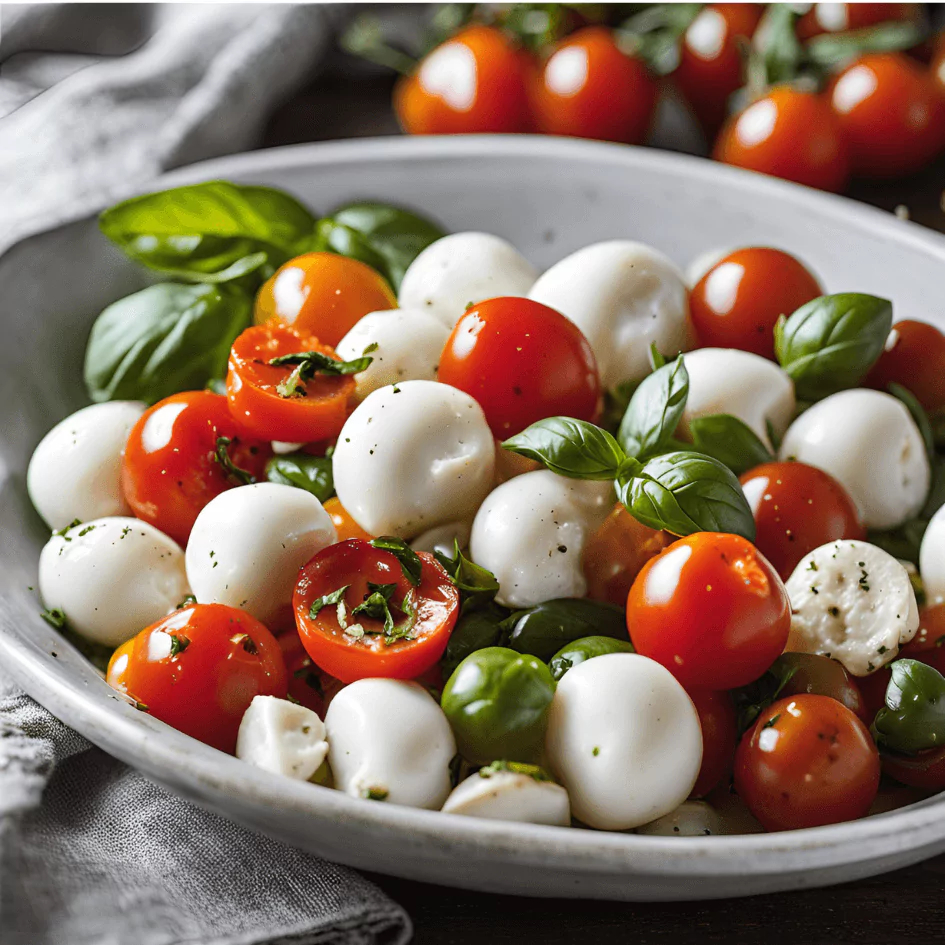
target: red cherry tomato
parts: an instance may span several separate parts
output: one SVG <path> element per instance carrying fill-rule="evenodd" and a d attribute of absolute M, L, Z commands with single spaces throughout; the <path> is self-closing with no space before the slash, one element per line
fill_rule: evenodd
<path fill-rule="evenodd" d="M 749 247 L 732 252 L 713 266 L 694 287 L 690 297 L 691 314 L 700 347 L 724 347 L 741 349 L 775 360 L 773 327 L 781 315 L 789 315 L 802 305 L 823 294 L 823 290 L 815 276 L 795 257 L 781 250 L 765 247 Z"/>
<path fill-rule="evenodd" d="M 539 130 L 544 133 L 638 144 L 644 140 L 651 125 L 657 97 L 657 86 L 643 62 L 622 52 L 610 30 L 600 26 L 591 26 L 577 31 L 556 46 L 542 67 L 532 86 L 532 110 Z"/>
<path fill-rule="evenodd" d="M 377 549 L 364 540 L 352 539 L 327 547 L 303 567 L 293 601 L 299 633 L 306 650 L 319 667 L 346 683 L 368 677 L 415 679 L 435 665 L 443 653 L 459 611 L 458 592 L 443 569 L 430 554 L 421 553 L 422 569 L 420 585 L 415 588 L 408 582 L 396 557 L 389 552 Z M 390 610 L 399 638 L 385 636 L 383 620 L 354 613 L 355 608 L 370 596 L 370 585 L 395 585 L 390 601 Z M 317 608 L 317 601 L 340 590 L 345 609 L 343 615 L 348 632 L 339 624 L 337 603 Z M 359 624 L 364 633 L 350 629 Z"/>
<path fill-rule="evenodd" d="M 699 774 L 690 796 L 699 798 L 706 795 L 731 773 L 738 739 L 736 711 L 730 693 L 701 690 L 692 690 L 689 694 L 698 712 L 703 735 L 703 756 Z"/>
<path fill-rule="evenodd" d="M 839 125 L 827 102 L 816 94 L 787 87 L 776 87 L 728 121 L 716 141 L 713 156 L 718 161 L 829 191 L 840 191 L 845 188 L 849 174 L 849 158 Z"/>
<path fill-rule="evenodd" d="M 282 652 L 287 671 L 288 693 L 296 701 L 315 712 L 323 719 L 332 698 L 343 687 L 343 683 L 321 670 L 312 660 L 303 645 L 294 624 L 291 629 L 276 636 Z"/>
<path fill-rule="evenodd" d="M 815 3 L 797 22 L 796 31 L 799 38 L 806 40 L 824 33 L 835 33 L 861 29 L 887 22 L 913 20 L 921 17 L 921 8 L 919 4 L 909 3 Z"/>
<path fill-rule="evenodd" d="M 530 130 L 527 85 L 530 63 L 528 57 L 501 31 L 490 26 L 474 25 L 463 30 L 435 49 L 421 62 L 415 72 L 398 83 L 394 95 L 394 107 L 401 125 L 407 134 L 518 133 Z"/>
<path fill-rule="evenodd" d="M 940 95 L 945 96 L 945 32 L 939 34 L 930 68 L 930 75 Z"/>
<path fill-rule="evenodd" d="M 438 379 L 467 393 L 478 401 L 495 436 L 500 439 L 514 435 L 536 421 L 553 416 L 564 415 L 583 420 L 592 420 L 596 417 L 600 393 L 600 384 L 594 355 L 585 337 L 573 323 L 555 310 L 527 298 L 504 297 L 485 301 L 468 310 L 458 321 L 445 345 L 439 364 Z"/>
<path fill-rule="evenodd" d="M 945 407 L 945 335 L 937 327 L 921 321 L 903 320 L 894 325 L 886 344 L 886 348 L 870 371 L 865 382 L 866 386 L 885 391 L 890 383 L 896 383 L 906 387 L 913 393 L 927 411 L 935 412 Z"/>
<path fill-rule="evenodd" d="M 124 496 L 137 517 L 150 523 L 182 545 L 186 543 L 197 515 L 216 495 L 243 482 L 233 466 L 257 479 L 262 478 L 265 464 L 271 455 L 270 442 L 244 437 L 244 428 L 232 417 L 225 397 L 205 390 L 174 395 L 159 402 L 146 411 L 131 430 L 123 459 L 121 478 Z M 233 467 L 227 467 L 219 460 L 224 451 Z M 221 436 L 231 441 L 224 445 Z"/>
<path fill-rule="evenodd" d="M 849 151 L 853 173 L 878 178 L 896 177 L 911 173 L 925 166 L 945 147 L 945 100 L 936 89 L 930 73 L 902 53 L 879 53 L 862 56 L 847 67 L 833 80 L 828 91 L 829 101 Z"/>
<path fill-rule="evenodd" d="M 827 696 L 840 702 L 853 712 L 867 725 L 871 724 L 875 713 L 869 713 L 856 681 L 839 661 L 821 655 L 806 653 L 793 652 L 782 654 L 778 662 L 793 669 L 793 673 L 781 690 L 781 695 L 785 697 L 790 695 L 811 694 Z"/>
<path fill-rule="evenodd" d="M 817 468 L 798 462 L 772 462 L 753 468 L 739 477 L 743 490 L 754 515 L 756 526 L 755 544 L 786 581 L 803 557 L 816 548 L 838 539 L 865 539 L 866 534 L 853 501 L 843 487 L 828 474 Z"/>
<path fill-rule="evenodd" d="M 147 628 L 113 653 L 107 672 L 108 684 L 135 699 L 143 710 L 187 734 L 224 752 L 233 753 L 242 716 L 256 695 L 268 695 L 285 698 L 287 691 L 287 675 L 280 645 L 265 626 L 242 610 L 219 604 L 195 604 L 175 612 Z"/>
<path fill-rule="evenodd" d="M 736 752 L 734 775 L 735 788 L 753 814 L 768 831 L 806 828 L 848 821 L 865 815 L 877 793 L 880 775 L 879 754 L 867 728 L 846 706 L 827 696 L 804 694 L 781 699 L 762 712 L 755 724 L 743 737 Z"/>
<path fill-rule="evenodd" d="M 932 791 L 939 791 L 945 788 L 945 748 L 936 748 L 910 755 L 895 753 L 883 753 L 882 758 L 882 769 L 885 774 L 906 785 Z"/>
<path fill-rule="evenodd" d="M 918 660 L 931 666 L 939 672 L 945 674 L 945 602 L 922 607 L 919 613 L 919 628 L 913 639 L 901 648 L 899 656 L 903 658 Z"/>
<path fill-rule="evenodd" d="M 885 705 L 885 695 L 891 676 L 891 672 L 887 666 L 883 666 L 866 676 L 857 678 L 857 682 L 864 704 L 864 718 L 871 723 L 879 709 Z"/>
<path fill-rule="evenodd" d="M 771 565 L 750 542 L 734 534 L 703 532 L 680 538 L 644 566 L 630 590 L 626 607 L 629 633 L 636 651 L 664 665 L 688 689 L 726 690 L 740 687 L 760 677 L 783 651 L 790 627 L 790 603 L 784 585 Z"/>

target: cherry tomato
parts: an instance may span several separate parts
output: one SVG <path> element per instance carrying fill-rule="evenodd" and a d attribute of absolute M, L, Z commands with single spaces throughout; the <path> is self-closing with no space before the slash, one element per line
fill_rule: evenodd
<path fill-rule="evenodd" d="M 174 395 L 159 402 L 146 411 L 131 430 L 122 463 L 121 480 L 124 497 L 136 516 L 150 523 L 182 545 L 186 543 L 197 515 L 213 498 L 228 489 L 246 483 L 240 471 L 256 479 L 263 478 L 265 463 L 271 455 L 270 442 L 244 437 L 244 428 L 232 417 L 225 397 L 204 390 Z"/>
<path fill-rule="evenodd" d="M 195 604 L 178 610 L 147 628 L 115 652 L 108 666 L 107 681 L 111 686 L 135 699 L 143 710 L 191 736 L 222 751 L 233 753 L 242 716 L 256 695 L 287 696 L 287 672 L 279 644 L 264 625 L 243 611 L 221 604 Z"/>
<path fill-rule="evenodd" d="M 530 130 L 527 84 L 530 65 L 529 57 L 503 32 L 491 26 L 473 25 L 461 31 L 432 51 L 419 65 L 415 72 L 398 83 L 394 95 L 394 108 L 401 125 L 407 134 L 518 133 Z"/>
<path fill-rule="evenodd" d="M 877 793 L 880 775 L 879 754 L 867 728 L 861 720 L 843 704 L 827 696 L 803 694 L 781 699 L 762 712 L 755 724 L 742 738 L 735 756 L 734 782 L 736 789 L 755 817 L 770 831 L 819 826 L 853 820 L 866 814 Z"/>
<path fill-rule="evenodd" d="M 734 756 L 738 740 L 736 711 L 730 693 L 704 690 L 692 690 L 689 695 L 699 715 L 703 739 L 703 756 L 699 775 L 690 795 L 692 797 L 703 797 L 719 784 L 732 770 Z"/>
<path fill-rule="evenodd" d="M 913 639 L 900 649 L 900 657 L 917 660 L 930 665 L 939 672 L 945 674 L 945 602 L 921 607 L 919 614 L 919 628 Z"/>
<path fill-rule="evenodd" d="M 287 672 L 288 694 L 296 701 L 315 712 L 323 720 L 331 699 L 343 687 L 343 683 L 321 670 L 312 660 L 305 649 L 294 624 L 292 628 L 276 637 L 282 652 Z"/>
<path fill-rule="evenodd" d="M 638 144 L 644 140 L 652 122 L 657 96 L 657 85 L 642 61 L 621 52 L 610 29 L 599 26 L 589 26 L 572 34 L 557 45 L 541 69 L 532 86 L 532 108 L 538 128 L 543 133 Z"/>
<path fill-rule="evenodd" d="M 871 724 L 874 714 L 869 713 L 857 683 L 840 662 L 821 655 L 791 652 L 783 654 L 778 661 L 779 666 L 793 669 L 793 674 L 781 690 L 781 696 L 808 694 L 828 696 L 842 703 L 867 725 Z"/>
<path fill-rule="evenodd" d="M 312 335 L 324 344 L 335 346 L 360 319 L 371 312 L 398 308 L 396 296 L 384 278 L 370 266 L 357 260 L 326 252 L 312 252 L 292 259 L 279 268 L 260 290 L 255 301 L 254 319 L 257 324 L 275 324 L 293 328 L 307 335 Z"/>
<path fill-rule="evenodd" d="M 871 723 L 879 709 L 885 705 L 885 695 L 891 676 L 891 672 L 887 666 L 883 666 L 868 675 L 857 679 L 857 684 L 863 700 L 865 719 Z"/>
<path fill-rule="evenodd" d="M 866 386 L 885 391 L 890 383 L 897 383 L 909 389 L 928 412 L 935 412 L 945 407 L 945 335 L 937 327 L 922 321 L 903 320 L 895 324 L 887 340 L 885 349 L 869 373 L 865 382 Z"/>
<path fill-rule="evenodd" d="M 332 348 L 289 328 L 274 326 L 254 326 L 242 332 L 235 340 L 230 353 L 227 380 L 227 395 L 230 411 L 243 427 L 260 437 L 291 442 L 309 442 L 337 436 L 347 418 L 349 401 L 355 390 L 355 377 L 318 373 L 297 383 L 289 383 L 297 364 L 272 365 L 271 360 L 282 356 L 312 351 L 340 361 Z"/>
<path fill-rule="evenodd" d="M 920 5 L 912 3 L 838 3 L 829 2 L 814 4 L 797 22 L 796 31 L 799 38 L 806 40 L 824 33 L 835 33 L 861 29 L 887 22 L 913 20 L 921 17 Z"/>
<path fill-rule="evenodd" d="M 293 602 L 299 634 L 308 653 L 319 667 L 346 683 L 368 677 L 415 679 L 430 669 L 442 656 L 459 612 L 458 592 L 444 570 L 431 555 L 420 553 L 422 568 L 420 585 L 413 588 L 404 575 L 400 563 L 392 553 L 375 548 L 364 540 L 352 539 L 327 547 L 303 567 Z M 355 609 L 371 595 L 371 585 L 394 586 L 389 605 L 395 633 L 384 635 L 384 621 L 355 613 Z M 339 621 L 337 602 L 318 607 L 323 598 L 340 590 L 347 633 Z M 363 631 L 351 630 L 359 625 Z"/>
<path fill-rule="evenodd" d="M 327 500 L 324 504 L 324 508 L 331 518 L 336 530 L 338 541 L 343 541 L 354 538 L 370 540 L 374 537 L 360 527 L 341 504 L 339 499 L 335 496 Z"/>
<path fill-rule="evenodd" d="M 930 67 L 930 75 L 940 95 L 945 96 L 945 31 L 939 35 Z"/>
<path fill-rule="evenodd" d="M 867 177 L 882 178 L 902 176 L 923 168 L 945 147 L 945 99 L 938 93 L 930 73 L 902 53 L 878 53 L 865 55 L 853 62 L 833 80 L 827 94 L 849 152 L 853 172 Z"/>
<path fill-rule="evenodd" d="M 700 347 L 716 347 L 737 348 L 774 360 L 774 326 L 781 315 L 789 315 L 802 305 L 823 294 L 823 290 L 815 276 L 795 257 L 781 250 L 765 247 L 749 247 L 732 252 L 713 266 L 694 287 L 690 297 L 691 314 Z"/>
<path fill-rule="evenodd" d="M 784 586 L 774 569 L 751 543 L 734 534 L 701 532 L 677 540 L 644 566 L 630 590 L 626 607 L 628 629 L 636 651 L 661 663 L 688 689 L 728 690 L 742 686 L 760 677 L 784 650 L 790 626 L 790 603 Z"/>
<path fill-rule="evenodd" d="M 467 393 L 478 401 L 495 436 L 500 439 L 514 435 L 536 421 L 553 416 L 564 415 L 582 420 L 595 420 L 600 396 L 600 383 L 594 355 L 584 335 L 569 319 L 547 306 L 525 298 L 505 297 L 485 301 L 468 310 L 458 321 L 446 343 L 439 364 L 438 379 Z"/>
<path fill-rule="evenodd" d="M 839 125 L 827 102 L 816 94 L 783 86 L 774 88 L 728 121 L 716 141 L 713 156 L 718 161 L 829 191 L 840 191 L 845 188 L 849 174 L 849 158 Z"/>
<path fill-rule="evenodd" d="M 826 472 L 800 462 L 771 462 L 751 469 L 739 478 L 756 523 L 756 546 L 775 567 L 782 579 L 787 580 L 800 560 L 815 548 L 838 539 L 865 539 L 866 534 L 853 501 L 844 488 Z"/>
<path fill-rule="evenodd" d="M 934 791 L 939 791 L 945 788 L 945 747 L 918 752 L 915 756 L 889 752 L 882 755 L 882 769 L 885 774 L 904 784 L 914 787 Z"/>

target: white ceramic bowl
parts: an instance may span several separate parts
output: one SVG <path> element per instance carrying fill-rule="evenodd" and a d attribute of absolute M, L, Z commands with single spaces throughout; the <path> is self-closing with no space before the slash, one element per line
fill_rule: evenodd
<path fill-rule="evenodd" d="M 34 445 L 54 423 L 86 402 L 81 379 L 82 354 L 91 319 L 105 304 L 143 284 L 143 276 L 100 237 L 93 221 L 84 221 L 29 239 L 0 259 L 0 401 L 4 415 L 0 431 L 0 665 L 42 703 L 89 739 L 184 796 L 297 846 L 350 865 L 422 880 L 506 893 L 644 900 L 734 896 L 832 883 L 871 875 L 912 863 L 945 849 L 945 796 L 852 823 L 779 834 L 700 838 L 661 838 L 483 821 L 354 800 L 330 790 L 269 775 L 194 741 L 120 701 L 85 661 L 40 619 L 35 592 L 37 556 L 46 535 L 25 494 L 25 468 Z M 682 264 L 711 247 L 764 243 L 797 253 L 814 267 L 831 291 L 858 290 L 893 298 L 898 317 L 917 317 L 945 324 L 945 238 L 853 202 L 696 159 L 639 149 L 548 138 L 467 138 L 365 140 L 260 152 L 189 167 L 155 182 L 153 189 L 218 177 L 286 188 L 319 210 L 356 197 L 389 200 L 430 214 L 450 229 L 483 229 L 507 237 L 541 267 L 590 242 L 622 236 L 652 244 Z"/>

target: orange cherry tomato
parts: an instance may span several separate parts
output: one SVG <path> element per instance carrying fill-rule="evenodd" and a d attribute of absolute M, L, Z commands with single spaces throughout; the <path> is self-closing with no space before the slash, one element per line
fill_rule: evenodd
<path fill-rule="evenodd" d="M 514 435 L 538 420 L 561 415 L 589 421 L 596 418 L 600 396 L 600 382 L 594 355 L 583 333 L 567 318 L 548 306 L 525 298 L 503 297 L 485 301 L 468 310 L 458 321 L 444 347 L 438 369 L 438 379 L 467 393 L 479 403 L 494 435 L 501 440 Z"/>
<path fill-rule="evenodd" d="M 369 541 L 374 537 L 360 527 L 341 504 L 339 499 L 335 496 L 327 500 L 324 504 L 324 508 L 331 518 L 337 533 L 338 541 L 344 541 L 355 538 Z"/>
<path fill-rule="evenodd" d="M 688 689 L 726 690 L 740 687 L 760 677 L 784 650 L 790 627 L 790 603 L 785 587 L 772 566 L 750 542 L 734 534 L 701 532 L 677 540 L 644 566 L 631 588 L 626 607 L 628 630 L 636 651 L 661 663 Z"/>
<path fill-rule="evenodd" d="M 945 407 L 945 334 L 933 325 L 920 321 L 904 320 L 895 323 L 887 341 L 885 349 L 867 376 L 864 385 L 885 391 L 890 383 L 897 383 L 909 389 L 928 412 L 935 412 Z"/>
<path fill-rule="evenodd" d="M 796 31 L 799 38 L 806 40 L 824 33 L 835 33 L 861 29 L 887 22 L 913 20 L 921 18 L 921 5 L 913 3 L 814 3 L 811 7 L 797 22 Z"/>
<path fill-rule="evenodd" d="M 366 263 L 329 252 L 312 252 L 292 259 L 279 268 L 260 290 L 255 300 L 254 319 L 257 324 L 273 324 L 293 328 L 304 334 L 314 336 L 324 344 L 335 346 L 360 319 L 371 312 L 397 308 L 396 296 L 384 278 Z"/>
<path fill-rule="evenodd" d="M 748 247 L 731 253 L 714 265 L 695 286 L 690 296 L 691 315 L 699 346 L 737 348 L 774 360 L 774 326 L 781 315 L 789 315 L 802 305 L 823 294 L 823 290 L 815 276 L 795 257 L 781 250 L 765 247 Z"/>
<path fill-rule="evenodd" d="M 272 365 L 269 361 L 282 356 L 313 351 L 339 361 L 334 349 L 296 331 L 285 327 L 254 326 L 245 330 L 236 338 L 231 349 L 226 385 L 230 411 L 242 426 L 259 437 L 290 442 L 308 442 L 336 437 L 347 419 L 349 402 L 355 390 L 354 376 L 327 375 L 319 373 L 293 386 L 291 391 L 279 386 L 286 383 L 296 366 L 292 364 Z"/>
<path fill-rule="evenodd" d="M 658 88 L 643 62 L 621 51 L 611 30 L 600 26 L 590 26 L 579 30 L 556 45 L 532 83 L 532 107 L 538 129 L 543 133 L 639 144 L 645 139 L 653 119 Z"/>
<path fill-rule="evenodd" d="M 936 89 L 931 74 L 903 53 L 866 54 L 853 62 L 833 80 L 828 91 L 830 104 L 848 148 L 854 173 L 873 178 L 897 177 L 921 169 L 945 148 L 945 100 Z"/>
<path fill-rule="evenodd" d="M 753 815 L 770 831 L 806 828 L 854 820 L 866 814 L 877 793 L 880 775 L 879 754 L 868 729 L 860 719 L 840 702 L 827 696 L 803 694 L 780 699 L 761 713 L 755 724 L 743 737 L 736 752 L 734 775 L 735 788 Z"/>
<path fill-rule="evenodd" d="M 698 712 L 703 738 L 703 756 L 698 778 L 691 792 L 690 797 L 703 797 L 722 782 L 725 777 L 731 773 L 738 740 L 737 719 L 733 700 L 729 693 L 704 690 L 692 690 L 689 695 Z"/>
<path fill-rule="evenodd" d="M 816 548 L 838 539 L 865 540 L 866 533 L 853 500 L 839 482 L 820 469 L 798 462 L 773 462 L 758 466 L 742 475 L 740 481 L 756 522 L 756 546 L 774 566 L 783 580 L 787 580 L 801 559 Z"/>
<path fill-rule="evenodd" d="M 394 91 L 394 108 L 403 130 L 409 134 L 519 133 L 531 130 L 527 94 L 527 76 L 531 67 L 529 57 L 502 31 L 491 26 L 475 25 L 464 29 L 432 51 L 419 65 L 414 73 L 400 80 Z"/>
<path fill-rule="evenodd" d="M 221 604 L 194 604 L 172 613 L 141 632 L 113 653 L 106 675 L 109 685 L 135 699 L 143 710 L 192 737 L 228 753 L 233 753 L 242 716 L 256 695 L 268 695 L 285 698 L 287 691 L 287 672 L 279 644 L 266 627 L 244 611 Z"/>
<path fill-rule="evenodd" d="M 293 601 L 299 633 L 306 650 L 318 666 L 345 683 L 368 677 L 415 679 L 429 670 L 442 656 L 459 612 L 458 592 L 443 569 L 430 554 L 420 553 L 422 567 L 420 584 L 415 588 L 408 582 L 396 557 L 389 552 L 377 549 L 364 540 L 352 539 L 332 545 L 320 552 L 302 568 Z M 354 613 L 355 608 L 369 597 L 372 585 L 395 585 L 389 603 L 396 632 L 405 634 L 397 638 L 385 636 L 383 620 Z M 339 624 L 337 604 L 324 605 L 312 615 L 313 604 L 341 589 L 348 632 Z M 350 630 L 359 624 L 364 633 Z"/>
<path fill-rule="evenodd" d="M 245 437 L 245 428 L 234 419 L 223 396 L 205 390 L 177 394 L 160 401 L 145 412 L 131 430 L 122 463 L 121 481 L 124 497 L 137 517 L 150 523 L 182 545 L 186 544 L 197 514 L 217 495 L 244 482 L 233 467 L 261 480 L 271 449 L 268 441 Z M 222 450 L 232 465 L 229 469 L 220 460 Z M 231 441 L 224 445 L 221 436 Z"/>
<path fill-rule="evenodd" d="M 816 94 L 783 86 L 774 88 L 728 121 L 716 141 L 713 157 L 725 163 L 829 191 L 842 191 L 847 184 L 849 173 L 849 160 L 846 146 L 837 121 L 826 101 Z"/>
<path fill-rule="evenodd" d="M 293 699 L 313 711 L 323 719 L 332 698 L 343 687 L 343 683 L 321 670 L 313 661 L 304 648 L 294 623 L 292 628 L 276 637 L 282 652 L 287 671 L 288 693 Z"/>

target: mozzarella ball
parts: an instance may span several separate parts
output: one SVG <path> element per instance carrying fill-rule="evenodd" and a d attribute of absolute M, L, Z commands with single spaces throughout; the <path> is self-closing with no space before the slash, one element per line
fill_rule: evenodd
<path fill-rule="evenodd" d="M 39 443 L 30 461 L 27 473 L 27 486 L 31 502 L 52 530 L 61 529 L 77 519 L 84 522 L 105 517 L 130 515 L 131 511 L 122 494 L 120 480 L 122 460 L 130 430 L 147 407 L 142 403 L 134 401 L 112 401 L 83 408 L 53 427 Z"/>
<path fill-rule="evenodd" d="M 913 638 L 919 626 L 918 607 L 909 574 L 899 561 L 877 546 L 859 540 L 840 540 L 823 545 L 802 558 L 786 583 L 792 610 L 791 630 L 785 651 L 820 654 L 838 660 L 854 676 L 864 676 L 895 659 L 901 646 Z"/>
<path fill-rule="evenodd" d="M 589 826 L 609 830 L 624 830 L 647 824 L 675 810 L 687 798 L 697 778 L 702 758 L 702 734 L 698 714 L 687 693 L 666 668 L 646 657 L 631 653 L 612 653 L 588 660 L 572 668 L 559 682 L 550 710 L 545 746 L 552 769 L 568 792 L 575 817 Z"/>
<path fill-rule="evenodd" d="M 689 376 L 689 392 L 681 423 L 681 432 L 686 435 L 691 419 L 716 414 L 729 414 L 744 422 L 768 447 L 772 447 L 767 427 L 769 422 L 779 437 L 783 435 L 794 415 L 795 399 L 793 381 L 777 364 L 755 354 L 735 349 L 703 348 L 687 354 L 684 359 Z"/>
<path fill-rule="evenodd" d="M 935 604 L 945 602 L 945 506 L 942 506 L 933 516 L 924 533 L 920 547 L 919 570 L 929 602 Z"/>
<path fill-rule="evenodd" d="M 930 486 L 931 470 L 921 434 L 904 404 L 889 394 L 867 389 L 855 389 L 834 394 L 815 404 L 798 417 L 788 429 L 780 450 L 781 459 L 793 459 L 821 468 L 840 482 L 854 500 L 865 526 L 874 529 L 891 529 L 914 517 L 923 506 Z"/>
<path fill-rule="evenodd" d="M 175 609 L 190 592 L 186 575 L 184 553 L 178 544 L 148 523 L 129 517 L 105 517 L 78 525 L 53 535 L 41 552 L 39 564 L 39 589 L 45 608 L 62 611 L 69 627 L 90 640 L 108 646 L 118 646 Z"/>
<path fill-rule="evenodd" d="M 463 521 L 445 523 L 423 533 L 410 542 L 411 549 L 418 552 L 426 552 L 432 554 L 438 551 L 451 557 L 453 557 L 457 543 L 461 549 L 468 545 L 471 531 L 471 523 Z"/>
<path fill-rule="evenodd" d="M 240 608 L 268 625 L 282 615 L 290 604 L 300 568 L 321 550 L 338 539 L 330 517 L 316 498 L 305 490 L 275 483 L 258 483 L 228 490 L 213 498 L 197 516 L 187 546 L 186 557 L 187 575 L 194 594 L 200 603 L 221 603 Z"/>
<path fill-rule="evenodd" d="M 344 688 L 332 699 L 325 719 L 329 748 L 329 760 L 336 788 L 352 796 L 433 810 L 442 806 L 450 791 L 450 764 L 457 750 L 451 727 L 439 705 L 424 688 L 416 683 L 384 678 L 360 679 Z"/>
<path fill-rule="evenodd" d="M 654 342 L 661 353 L 671 356 L 689 347 L 688 295 L 681 272 L 667 257 L 646 245 L 628 241 L 615 240 L 588 246 L 560 261 L 542 275 L 532 288 L 529 297 L 558 310 L 578 326 L 587 338 L 594 352 L 603 385 L 611 389 L 624 382 L 640 380 L 650 372 L 649 351 Z"/>
<path fill-rule="evenodd" d="M 525 296 L 535 282 L 538 272 L 511 244 L 498 236 L 479 232 L 459 232 L 439 239 L 421 252 L 406 271 L 400 287 L 398 302 L 401 309 L 417 309 L 436 316 L 450 331 L 470 304 L 501 296 Z"/>
<path fill-rule="evenodd" d="M 500 585 L 497 602 L 513 608 L 526 608 L 553 598 L 586 596 L 587 586 L 582 566 L 584 546 L 614 507 L 613 489 L 611 483 L 570 480 L 544 469 L 519 475 L 497 487 L 483 502 L 473 522 L 470 543 L 470 559 L 494 574 Z"/>
<path fill-rule="evenodd" d="M 440 524 L 471 518 L 491 487 L 494 468 L 493 438 L 481 408 L 471 396 L 447 385 L 419 380 L 381 388 L 368 396 L 353 412 L 341 430 L 333 457 L 334 482 L 339 501 L 355 521 L 370 534 L 412 538 Z"/>
<path fill-rule="evenodd" d="M 239 729 L 236 748 L 236 757 L 267 771 L 300 780 L 309 780 L 321 766 L 328 754 L 325 726 L 316 713 L 304 706 L 271 696 L 256 695 L 244 714 Z"/>
<path fill-rule="evenodd" d="M 336 346 L 337 353 L 345 360 L 352 360 L 362 356 L 366 350 L 374 346 L 368 353 L 373 360 L 367 369 L 355 375 L 357 400 L 362 401 L 377 388 L 407 380 L 435 380 L 441 354 L 450 332 L 440 320 L 426 312 L 416 308 L 371 313 L 361 318 Z"/>
<path fill-rule="evenodd" d="M 709 804 L 701 800 L 693 800 L 684 802 L 672 812 L 636 829 L 636 834 L 654 836 L 676 836 L 693 837 L 725 834 L 727 832 L 722 818 Z"/>
<path fill-rule="evenodd" d="M 464 780 L 452 791 L 443 807 L 444 812 L 489 819 L 561 826 L 571 826 L 570 807 L 567 790 L 552 781 L 537 779 L 530 774 L 484 769 Z"/>

